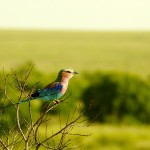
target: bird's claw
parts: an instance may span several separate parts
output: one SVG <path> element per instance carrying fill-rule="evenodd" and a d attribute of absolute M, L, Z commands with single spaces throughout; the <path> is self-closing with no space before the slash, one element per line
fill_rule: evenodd
<path fill-rule="evenodd" d="M 54 100 L 53 103 L 55 104 L 59 104 L 61 102 L 58 100 Z"/>

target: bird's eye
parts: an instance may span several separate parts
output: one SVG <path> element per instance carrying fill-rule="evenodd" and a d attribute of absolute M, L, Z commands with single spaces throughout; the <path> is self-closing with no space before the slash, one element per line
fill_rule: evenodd
<path fill-rule="evenodd" d="M 71 73 L 71 71 L 66 71 L 67 73 Z"/>

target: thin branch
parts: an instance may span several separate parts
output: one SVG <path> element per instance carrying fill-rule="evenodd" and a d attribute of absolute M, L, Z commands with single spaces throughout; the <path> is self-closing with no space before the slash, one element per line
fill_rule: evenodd
<path fill-rule="evenodd" d="M 27 150 L 33 147 L 37 150 L 41 147 L 43 147 L 46 149 L 54 150 L 58 150 L 69 149 L 70 146 L 72 146 L 71 143 L 72 139 L 70 137 L 74 135 L 75 136 L 90 136 L 88 135 L 80 134 L 76 133 L 72 133 L 73 128 L 76 126 L 81 124 L 86 120 L 82 121 L 79 119 L 83 116 L 84 112 L 79 114 L 76 118 L 75 113 L 77 109 L 77 107 L 73 110 L 73 115 L 70 114 L 70 110 L 69 110 L 66 122 L 64 127 L 63 128 L 61 124 L 60 113 L 59 115 L 60 129 L 56 132 L 51 135 L 52 136 L 48 135 L 48 129 L 47 122 L 51 119 L 48 114 L 48 112 L 58 106 L 66 100 L 71 94 L 65 98 L 60 100 L 56 100 L 47 105 L 46 108 L 39 116 L 34 122 L 33 119 L 33 114 L 30 101 L 29 100 L 28 106 L 29 120 L 24 117 L 21 113 L 20 106 L 19 108 L 19 103 L 25 94 L 26 98 L 30 98 L 32 93 L 35 91 L 35 84 L 30 91 L 28 95 L 25 90 L 25 89 L 32 71 L 33 67 L 32 65 L 31 68 L 27 70 L 25 74 L 18 74 L 17 72 L 13 71 L 12 72 L 13 82 L 12 86 L 8 81 L 8 77 L 3 71 L 3 82 L 4 86 L 2 90 L 7 100 L 13 104 L 11 105 L 14 105 L 16 113 L 16 118 L 15 127 L 9 126 L 8 130 L 10 131 L 8 133 L 4 133 L 6 137 L 4 141 L 0 138 L 0 144 L 5 148 L 3 149 L 9 150 L 9 148 L 12 150 L 16 149 L 21 147 L 21 149 L 26 150 Z M 16 90 L 19 90 L 18 103 L 15 105 L 8 93 L 9 88 L 13 88 L 14 85 Z M 45 134 L 44 139 L 41 140 L 39 132 L 42 125 L 46 125 Z M 57 143 L 55 143 L 55 138 L 53 137 L 57 137 L 58 135 L 59 139 Z M 52 139 L 54 145 L 51 145 L 50 139 Z M 17 133 L 15 132 L 15 128 L 16 126 L 18 128 Z M 22 119 L 23 121 L 24 129 L 21 123 Z M 72 147 L 71 147 L 70 149 L 76 149 Z M 9 87 L 8 88 L 9 83 L 11 86 Z M 24 147 L 21 146 L 24 144 Z M 65 138 L 69 137 L 69 139 Z"/>
<path fill-rule="evenodd" d="M 51 136 L 41 142 L 41 143 L 39 144 L 44 143 L 55 136 L 59 134 L 64 130 L 73 124 L 78 120 L 80 119 L 83 114 L 82 112 L 77 118 L 72 121 L 63 128 Z"/>
<path fill-rule="evenodd" d="M 5 144 L 0 137 L 0 141 L 1 145 L 5 148 L 3 149 L 9 150 Z"/>
<path fill-rule="evenodd" d="M 17 122 L 18 128 L 24 140 L 25 142 L 26 140 L 26 138 L 21 128 L 20 123 L 19 110 L 19 104 L 17 107 Z"/>

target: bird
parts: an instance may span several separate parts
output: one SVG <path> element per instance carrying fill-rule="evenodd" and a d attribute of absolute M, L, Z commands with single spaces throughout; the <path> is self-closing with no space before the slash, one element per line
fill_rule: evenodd
<path fill-rule="evenodd" d="M 69 81 L 75 74 L 79 74 L 79 72 L 72 70 L 74 69 L 68 68 L 70 69 L 62 69 L 60 70 L 56 79 L 56 80 L 50 83 L 42 89 L 39 89 L 37 90 L 29 96 L 29 98 L 24 99 L 19 102 L 14 104 L 14 105 L 16 104 L 20 104 L 26 102 L 33 101 L 31 100 L 36 100 L 51 101 L 59 100 L 66 92 L 68 88 Z M 8 105 L 5 107 L 9 106 L 11 105 Z"/>

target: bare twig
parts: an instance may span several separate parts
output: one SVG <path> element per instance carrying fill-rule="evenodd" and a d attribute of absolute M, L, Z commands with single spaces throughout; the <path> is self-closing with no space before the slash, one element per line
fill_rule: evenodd
<path fill-rule="evenodd" d="M 14 126 L 9 126 L 8 129 L 8 133 L 4 131 L 5 140 L 2 139 L 4 138 L 0 138 L 0 144 L 2 145 L 3 149 L 9 150 L 13 150 L 18 148 L 22 149 L 27 150 L 34 147 L 37 150 L 41 147 L 44 147 L 45 149 L 56 150 L 73 149 L 77 149 L 72 147 L 70 149 L 69 147 L 72 140 L 70 137 L 73 136 L 90 136 L 88 135 L 76 133 L 72 133 L 73 128 L 78 125 L 82 124 L 85 120 L 82 121 L 80 120 L 84 113 L 84 112 L 80 113 L 76 118 L 75 116 L 75 112 L 76 114 L 77 107 L 76 106 L 73 112 L 73 114 L 71 117 L 71 113 L 69 110 L 67 120 L 64 127 L 62 127 L 60 116 L 60 113 L 59 115 L 60 129 L 56 132 L 51 135 L 52 136 L 48 135 L 48 127 L 47 122 L 51 119 L 48 113 L 49 112 L 69 98 L 71 94 L 65 98 L 60 100 L 57 100 L 45 106 L 44 112 L 43 110 L 42 113 L 39 113 L 39 117 L 36 119 L 34 118 L 32 109 L 31 108 L 31 104 L 29 100 L 28 107 L 28 118 L 27 120 L 21 112 L 21 111 L 19 103 L 24 95 L 26 98 L 30 98 L 32 93 L 36 90 L 35 89 L 36 84 L 32 87 L 28 95 L 26 92 L 26 87 L 33 68 L 33 66 L 30 66 L 32 67 L 28 69 L 24 75 L 18 75 L 17 72 L 13 71 L 11 75 L 6 75 L 3 70 L 3 75 L 2 79 L 4 87 L 1 90 L 10 104 L 14 106 L 16 114 L 16 123 L 14 119 Z M 17 103 L 14 102 L 9 94 L 8 90 L 9 86 L 8 87 L 9 83 L 8 76 L 12 76 L 14 81 L 13 85 L 11 85 L 14 90 L 16 87 L 17 93 L 19 90 L 19 95 L 17 101 L 19 102 Z M 45 125 L 45 136 L 41 138 L 40 137 L 39 132 L 40 134 L 40 128 Z M 57 139 L 57 143 L 53 142 L 54 144 L 53 146 L 51 143 L 56 140 L 55 139 L 58 135 L 59 139 L 58 141 Z M 17 133 L 15 129 L 15 128 L 17 128 Z"/>
<path fill-rule="evenodd" d="M 60 133 L 67 128 L 72 125 L 78 120 L 82 117 L 83 113 L 80 114 L 80 115 L 68 124 L 66 124 L 66 126 L 51 136 L 41 142 L 41 143 L 45 143 L 47 141 Z"/>
<path fill-rule="evenodd" d="M 4 149 L 9 150 L 7 147 L 7 145 L 5 145 L 5 144 L 0 137 L 0 142 Z"/>

